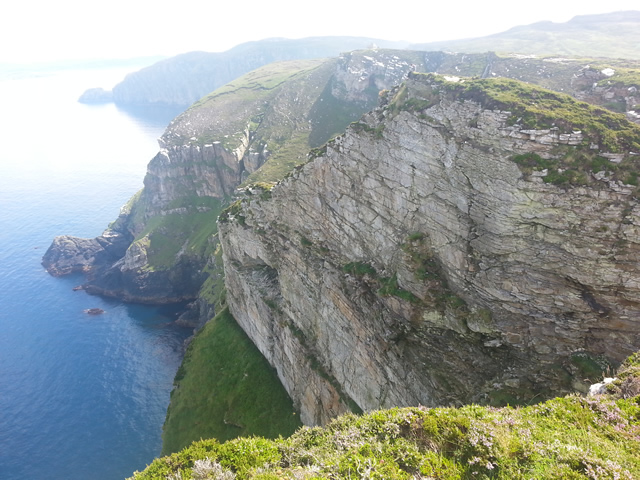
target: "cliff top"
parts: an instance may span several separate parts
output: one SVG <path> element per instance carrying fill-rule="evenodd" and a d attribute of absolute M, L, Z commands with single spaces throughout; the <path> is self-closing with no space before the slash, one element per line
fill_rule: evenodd
<path fill-rule="evenodd" d="M 582 132 L 592 144 L 596 144 L 601 150 L 613 153 L 640 153 L 640 126 L 629 121 L 625 116 L 595 105 L 579 101 L 566 94 L 545 89 L 535 85 L 508 78 L 474 79 L 461 79 L 453 77 L 430 74 L 412 74 L 412 78 L 429 85 L 430 89 L 425 91 L 422 105 L 419 98 L 410 99 L 400 98 L 405 108 L 428 108 L 443 93 L 452 100 L 477 102 L 485 108 L 511 112 L 506 124 L 515 125 L 528 130 L 557 128 L 562 133 Z"/>
<path fill-rule="evenodd" d="M 439 105 L 456 103 L 473 102 L 488 111 L 498 112 L 503 115 L 502 128 L 507 135 L 540 137 L 545 135 L 554 139 L 555 148 L 539 153 L 532 152 L 522 155 L 514 154 L 512 158 L 524 173 L 548 171 L 543 178 L 546 183 L 578 185 L 594 184 L 589 180 L 591 173 L 604 172 L 608 179 L 637 187 L 640 164 L 640 125 L 629 120 L 626 116 L 596 105 L 577 100 L 569 95 L 520 81 L 506 78 L 462 78 L 444 75 L 412 73 L 406 83 L 382 95 L 382 107 L 392 115 L 404 110 L 410 111 L 422 118 L 428 120 L 433 108 Z M 479 118 L 469 119 L 469 127 L 475 128 Z M 365 128 L 374 129 L 381 127 L 374 122 Z M 372 122 L 371 118 L 360 123 Z"/>
<path fill-rule="evenodd" d="M 163 135 L 163 141 L 169 144 L 178 145 L 188 143 L 204 144 L 221 141 L 226 148 L 233 149 L 237 147 L 241 136 L 246 128 L 255 129 L 259 124 L 270 102 L 286 82 L 294 81 L 296 77 L 317 68 L 327 61 L 326 60 L 295 60 L 273 63 L 250 72 L 224 85 L 196 102 L 182 114 L 172 121 Z"/>
<path fill-rule="evenodd" d="M 349 414 L 338 418 L 325 427 L 303 427 L 287 439 L 239 438 L 222 444 L 213 439 L 196 442 L 181 452 L 156 460 L 142 473 L 136 472 L 132 478 L 137 480 L 223 478 L 227 479 L 336 478 L 366 478 L 397 479 L 436 478 L 449 479 L 472 478 L 520 479 L 529 478 L 561 478 L 584 479 L 609 478 L 625 479 L 640 478 L 640 395 L 640 354 L 635 354 L 623 364 L 616 379 L 609 387 L 609 393 L 590 397 L 570 396 L 520 408 L 494 408 L 471 405 L 460 408 L 406 408 L 376 411 L 360 416 Z"/>

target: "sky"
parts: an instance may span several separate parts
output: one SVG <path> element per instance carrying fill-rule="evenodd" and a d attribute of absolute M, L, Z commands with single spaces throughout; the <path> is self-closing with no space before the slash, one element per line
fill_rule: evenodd
<path fill-rule="evenodd" d="M 325 0 L 310 2 L 283 0 L 207 1 L 203 0 L 110 0 L 103 2 L 90 2 L 86 0 L 15 0 L 4 2 L 0 9 L 0 63 L 32 63 L 62 60 L 119 59 L 158 55 L 171 56 L 191 51 L 220 52 L 244 42 L 276 37 L 294 38 L 335 35 L 362 36 L 415 43 L 475 37 L 498 33 L 518 25 L 525 25 L 541 21 L 565 22 L 577 15 L 604 13 L 625 10 L 640 10 L 640 2 L 636 0 L 584 0 L 578 1 L 538 0 L 531 2 L 516 2 L 512 0 L 457 1 L 400 0 L 381 2 L 357 0 Z"/>

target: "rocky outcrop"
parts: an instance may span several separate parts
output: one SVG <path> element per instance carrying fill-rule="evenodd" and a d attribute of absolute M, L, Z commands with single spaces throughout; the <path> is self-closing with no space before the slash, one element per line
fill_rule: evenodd
<path fill-rule="evenodd" d="M 529 101 L 516 119 L 499 99 L 518 84 L 501 84 L 494 99 L 478 94 L 491 83 L 484 81 L 456 84 L 417 74 L 386 97 L 385 105 L 362 119 L 266 195 L 248 196 L 221 215 L 219 229 L 222 242 L 228 305 L 236 319 L 277 371 L 307 424 L 320 424 L 343 411 L 405 405 L 445 405 L 471 402 L 528 401 L 563 392 L 588 390 L 588 378 L 608 364 L 615 365 L 640 347 L 640 271 L 637 260 L 640 249 L 640 210 L 636 187 L 620 178 L 637 168 L 638 157 L 623 149 L 600 166 L 573 172 L 581 160 L 605 157 L 597 126 L 531 129 L 516 123 L 537 115 Z M 625 123 L 630 135 L 618 145 L 640 145 L 640 128 Z M 543 101 L 544 91 L 533 90 L 532 97 Z M 533 167 L 523 159 L 536 159 Z"/>
<path fill-rule="evenodd" d="M 475 53 L 436 52 L 424 52 L 426 71 L 449 76 L 491 78 L 509 78 L 527 82 L 552 90 L 568 94 L 579 100 L 604 107 L 612 111 L 627 114 L 629 120 L 639 123 L 638 109 L 640 78 L 638 74 L 638 61 L 626 60 L 602 59 L 596 62 L 589 58 L 559 57 L 515 54 Z"/>
<path fill-rule="evenodd" d="M 78 100 L 80 103 L 93 104 L 97 104 L 108 103 L 112 102 L 113 98 L 112 92 L 99 87 L 97 88 L 91 88 L 87 90 L 80 96 Z"/>
<path fill-rule="evenodd" d="M 228 151 L 218 142 L 202 145 L 169 146 L 162 148 L 149 164 L 144 181 L 144 194 L 148 199 L 151 209 L 161 210 L 167 213 L 172 211 L 170 207 L 171 202 L 184 196 L 224 198 L 232 193 L 241 180 L 244 172 L 243 157 L 246 152 L 248 142 L 244 141 L 235 151 Z"/>
<path fill-rule="evenodd" d="M 123 256 L 131 241 L 130 237 L 108 229 L 99 237 L 92 239 L 84 239 L 65 235 L 56 237 L 42 259 L 42 263 L 49 273 L 55 276 L 61 276 L 78 272 L 88 273 L 94 264 L 103 263 L 109 263 L 115 261 Z"/>

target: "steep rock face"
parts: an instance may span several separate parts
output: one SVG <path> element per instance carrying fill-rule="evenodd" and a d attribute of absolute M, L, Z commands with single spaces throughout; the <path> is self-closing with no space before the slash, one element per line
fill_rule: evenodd
<path fill-rule="evenodd" d="M 185 196 L 208 197 L 223 198 L 231 194 L 235 188 L 240 183 L 243 170 L 242 159 L 246 150 L 246 142 L 242 143 L 235 151 L 231 152 L 223 148 L 219 141 L 211 144 L 197 145 L 168 146 L 161 149 L 157 155 L 149 163 L 144 181 L 145 194 L 153 208 L 166 211 L 170 209 L 171 202 Z"/>
<path fill-rule="evenodd" d="M 636 259 L 640 250 L 640 208 L 634 187 L 614 178 L 606 169 L 590 174 L 581 184 L 557 186 L 544 180 L 553 173 L 551 168 L 521 169 L 513 160 L 532 157 L 550 161 L 599 148 L 585 132 L 525 129 L 511 121 L 511 113 L 478 101 L 446 93 L 454 88 L 417 75 L 388 97 L 390 105 L 367 115 L 297 172 L 269 192 L 269 199 L 246 198 L 221 216 L 219 225 L 230 311 L 275 368 L 308 425 L 321 423 L 343 411 L 403 405 L 440 405 L 493 400 L 497 397 L 527 401 L 547 394 L 586 389 L 584 364 L 605 361 L 615 364 L 640 347 L 640 270 Z M 626 152 L 611 159 L 635 162 Z"/>

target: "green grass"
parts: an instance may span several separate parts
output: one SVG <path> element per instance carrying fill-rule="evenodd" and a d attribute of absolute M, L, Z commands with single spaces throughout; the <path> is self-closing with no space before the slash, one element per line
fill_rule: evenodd
<path fill-rule="evenodd" d="M 265 182 L 269 183 L 276 182 L 282 179 L 297 166 L 307 162 L 307 154 L 309 150 L 309 131 L 296 131 L 279 147 L 259 169 L 249 175 L 244 185 L 255 183 Z"/>
<path fill-rule="evenodd" d="M 218 141 L 229 150 L 237 148 L 245 134 L 245 129 L 249 126 L 252 133 L 260 129 L 260 124 L 269 105 L 284 87 L 294 81 L 304 79 L 306 75 L 324 64 L 326 60 L 314 59 L 312 60 L 298 60 L 278 62 L 264 66 L 246 74 L 221 87 L 193 104 L 188 110 L 174 120 L 170 127 L 172 144 L 177 145 L 192 143 L 194 124 L 197 132 L 195 143 L 202 145 Z M 213 122 L 205 120 L 213 115 L 217 118 L 224 118 L 225 122 Z"/>
<path fill-rule="evenodd" d="M 202 471 L 217 469 L 219 478 L 258 479 L 348 479 L 357 478 L 380 479 L 495 479 L 514 480 L 537 479 L 609 479 L 632 480 L 640 477 L 640 373 L 637 354 L 624 364 L 619 376 L 626 385 L 633 379 L 638 382 L 633 396 L 619 394 L 620 388 L 611 395 L 588 398 L 573 395 L 530 406 L 497 408 L 472 405 L 459 408 L 398 408 L 370 412 L 363 415 L 348 414 L 338 418 L 325 427 L 302 427 L 290 437 L 267 440 L 260 438 L 239 438 L 225 444 L 212 440 L 197 442 L 176 454 L 155 460 L 144 472 L 135 474 L 133 478 L 140 480 L 165 479 L 179 472 L 182 479 L 203 478 Z"/>
<path fill-rule="evenodd" d="M 397 278 L 397 275 L 390 277 L 385 277 L 379 278 L 379 282 L 381 286 L 378 290 L 377 293 L 382 296 L 395 296 L 403 299 L 412 303 L 416 304 L 420 303 L 420 299 L 410 292 L 406 290 L 399 286 Z"/>
<path fill-rule="evenodd" d="M 378 90 L 374 89 L 368 93 L 368 101 L 363 103 L 358 103 L 348 102 L 341 99 L 337 99 L 332 93 L 332 83 L 328 82 L 322 94 L 316 102 L 309 113 L 312 124 L 312 130 L 309 137 L 309 144 L 311 148 L 316 148 L 320 147 L 331 138 L 336 135 L 344 132 L 350 123 L 356 121 L 366 112 L 376 107 L 378 102 Z"/>
<path fill-rule="evenodd" d="M 346 273 L 358 276 L 368 275 L 374 278 L 377 278 L 377 274 L 376 270 L 373 266 L 368 263 L 364 262 L 350 262 L 342 267 L 342 270 Z"/>
<path fill-rule="evenodd" d="M 207 275 L 207 277 L 200 289 L 198 295 L 199 299 L 204 300 L 215 311 L 221 311 L 226 305 L 226 288 L 224 282 L 224 274 L 222 256 L 222 249 L 220 244 L 218 243 L 204 270 Z"/>
<path fill-rule="evenodd" d="M 555 92 L 514 80 L 506 79 L 488 79 L 469 82 L 453 89 L 458 90 L 462 98 L 476 100 L 488 108 L 511 111 L 512 121 L 520 123 L 524 128 L 543 129 L 558 127 L 562 133 L 570 133 L 574 131 L 581 131 L 605 151 L 626 153 L 630 151 L 640 151 L 640 127 L 627 120 L 624 115 L 611 112 L 603 108 L 577 101 L 568 95 Z"/>
<path fill-rule="evenodd" d="M 169 269 L 175 264 L 179 252 L 192 256 L 203 257 L 213 252 L 214 245 L 209 241 L 217 232 L 217 219 L 224 205 L 224 201 L 216 198 L 191 196 L 191 197 L 177 199 L 169 208 L 175 208 L 184 207 L 189 209 L 187 213 L 174 213 L 166 215 L 158 215 L 147 220 L 144 229 L 135 241 L 148 241 L 147 253 L 149 266 L 152 270 Z"/>
<path fill-rule="evenodd" d="M 634 86 L 640 89 L 640 69 L 634 68 L 629 68 L 617 66 L 611 66 L 608 64 L 602 64 L 598 65 L 592 65 L 592 67 L 601 70 L 607 68 L 611 68 L 615 71 L 613 75 L 597 82 L 599 87 L 600 86 L 604 87 L 612 85 L 628 87 L 629 86 Z"/>
<path fill-rule="evenodd" d="M 275 372 L 235 321 L 226 308 L 199 332 L 190 345 L 175 380 L 176 386 L 172 393 L 163 434 L 163 454 L 175 452 L 202 438 L 215 438 L 222 442 L 239 436 L 256 435 L 273 438 L 281 435 L 288 435 L 301 425 L 290 399 L 279 381 Z"/>
<path fill-rule="evenodd" d="M 526 129 L 546 129 L 557 127 L 561 133 L 569 133 L 580 130 L 592 143 L 598 144 L 604 151 L 626 153 L 630 151 L 640 151 L 640 126 L 628 121 L 624 115 L 612 112 L 600 107 L 577 101 L 568 95 L 519 81 L 504 78 L 482 79 L 469 79 L 460 83 L 447 82 L 443 77 L 432 74 L 417 74 L 413 77 L 421 79 L 425 83 L 434 85 L 431 96 L 443 94 L 460 101 L 473 100 L 490 109 L 497 109 L 511 112 L 510 122 L 519 124 Z M 412 109 L 415 109 L 415 101 L 407 104 L 408 99 L 395 100 Z M 433 101 L 431 97 L 423 100 Z"/>
<path fill-rule="evenodd" d="M 194 104 L 190 109 L 198 109 L 217 97 L 223 95 L 234 94 L 240 91 L 245 95 L 253 95 L 249 92 L 260 92 L 266 90 L 272 90 L 277 88 L 297 75 L 301 75 L 305 72 L 316 67 L 325 62 L 325 60 L 319 59 L 303 60 L 295 60 L 275 62 L 264 66 L 250 72 L 224 85 Z"/>

